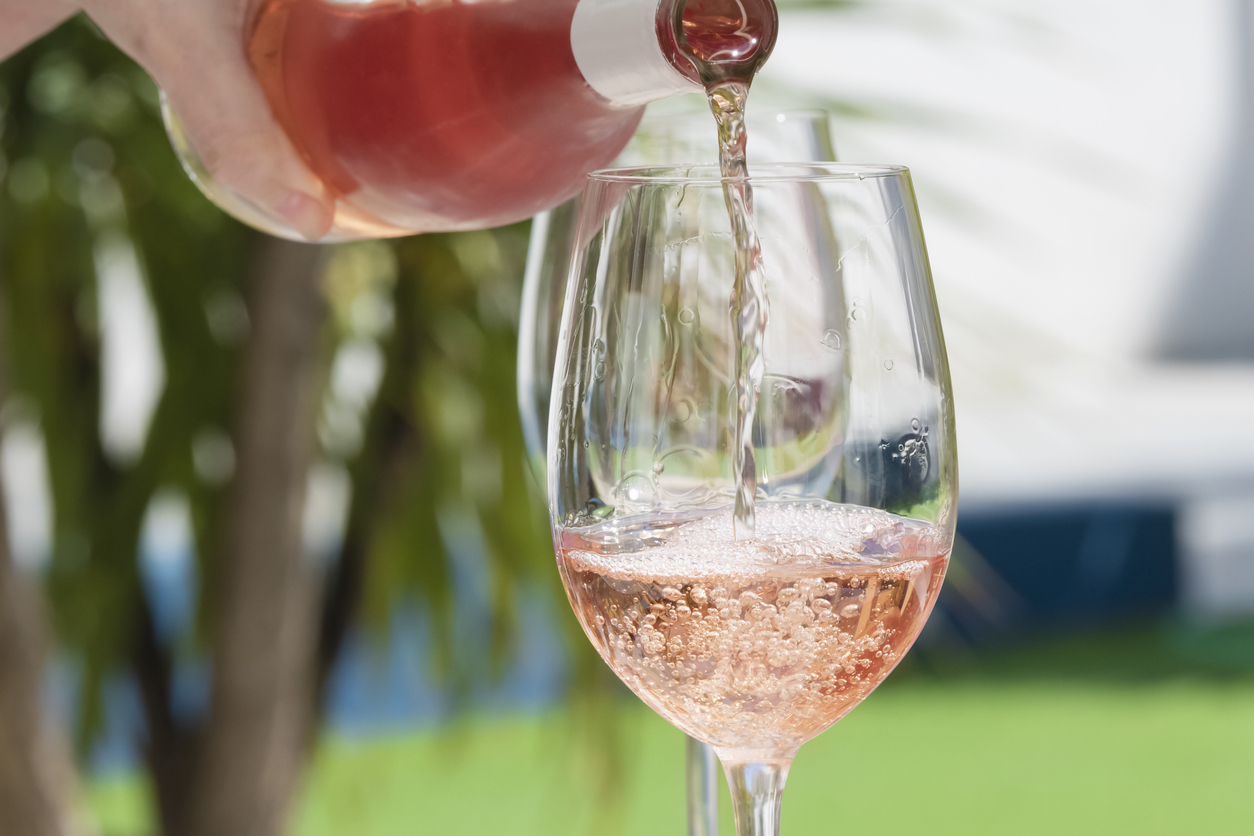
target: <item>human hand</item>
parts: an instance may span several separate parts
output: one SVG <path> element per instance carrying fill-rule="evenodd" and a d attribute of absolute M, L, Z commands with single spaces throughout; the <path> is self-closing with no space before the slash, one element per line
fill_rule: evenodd
<path fill-rule="evenodd" d="M 305 166 L 276 120 L 245 56 L 244 35 L 255 11 L 255 0 L 80 0 L 83 10 L 110 39 L 148 71 L 164 91 L 190 139 L 214 179 L 246 197 L 262 209 L 282 217 L 294 229 L 310 241 L 320 239 L 332 224 L 333 202 L 320 180 Z M 60 0 L 25 0 L 35 4 L 64 2 Z M 1 6 L 24 0 L 0 0 Z"/>
<path fill-rule="evenodd" d="M 77 6 L 68 0 L 0 0 L 0 60 L 4 59 L 30 42 L 53 28 L 77 11 Z"/>

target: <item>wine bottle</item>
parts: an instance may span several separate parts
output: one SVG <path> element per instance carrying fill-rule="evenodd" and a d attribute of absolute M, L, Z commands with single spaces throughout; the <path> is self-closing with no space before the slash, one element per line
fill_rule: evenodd
<path fill-rule="evenodd" d="M 707 27 L 717 37 L 776 27 L 772 1 L 694 0 L 690 11 L 682 0 L 394 0 L 262 0 L 255 14 L 244 48 L 277 121 L 335 202 L 334 221 L 324 241 L 491 227 L 524 219 L 577 193 L 587 172 L 608 165 L 630 139 L 647 102 L 703 88 L 682 47 Z M 188 174 L 217 205 L 249 224 L 283 237 L 301 237 L 273 214 L 213 178 L 167 106 L 166 116 L 171 138 Z M 770 17 L 763 24 L 748 18 L 753 15 Z"/>

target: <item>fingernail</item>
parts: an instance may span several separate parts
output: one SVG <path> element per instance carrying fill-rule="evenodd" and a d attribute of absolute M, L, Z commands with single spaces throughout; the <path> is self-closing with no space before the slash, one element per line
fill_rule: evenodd
<path fill-rule="evenodd" d="M 294 230 L 310 241 L 317 241 L 327 233 L 331 225 L 332 219 L 331 213 L 323 204 L 306 194 L 299 192 L 289 192 L 274 208 L 283 217 Z"/>

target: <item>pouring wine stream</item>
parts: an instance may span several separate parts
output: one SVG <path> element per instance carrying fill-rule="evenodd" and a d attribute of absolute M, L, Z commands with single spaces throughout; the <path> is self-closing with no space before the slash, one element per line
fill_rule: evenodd
<path fill-rule="evenodd" d="M 736 245 L 733 287 L 729 306 L 736 346 L 736 406 L 733 430 L 734 455 L 733 462 L 736 490 L 732 532 L 736 538 L 754 537 L 757 475 L 752 432 L 764 366 L 762 352 L 769 309 L 762 266 L 762 253 L 753 218 L 753 190 L 747 179 L 745 109 L 752 79 L 772 53 L 778 26 L 778 15 L 772 0 L 691 0 L 676 9 L 679 51 L 690 60 L 706 92 L 718 129 L 722 186 Z"/>

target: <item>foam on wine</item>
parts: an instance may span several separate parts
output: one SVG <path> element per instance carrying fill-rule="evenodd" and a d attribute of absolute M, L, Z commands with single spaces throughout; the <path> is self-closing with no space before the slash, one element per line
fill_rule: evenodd
<path fill-rule="evenodd" d="M 559 563 L 573 608 L 594 645 L 623 681 L 652 708 L 687 733 L 723 749 L 790 752 L 843 717 L 882 681 L 911 646 L 931 609 L 945 573 L 950 545 L 942 531 L 929 524 L 870 509 L 816 501 L 758 504 L 754 539 L 734 538 L 727 510 L 695 517 L 660 515 L 626 519 L 559 532 Z"/>

